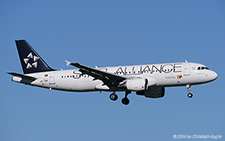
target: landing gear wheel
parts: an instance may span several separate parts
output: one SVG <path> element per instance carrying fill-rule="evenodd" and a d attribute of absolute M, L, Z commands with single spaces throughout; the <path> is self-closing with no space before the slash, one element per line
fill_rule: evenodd
<path fill-rule="evenodd" d="M 116 101 L 118 98 L 118 96 L 114 93 L 113 92 L 110 96 L 110 99 L 114 101 Z"/>
<path fill-rule="evenodd" d="M 128 105 L 130 101 L 129 100 L 126 96 L 125 98 L 123 98 L 121 102 L 125 105 Z"/>
<path fill-rule="evenodd" d="M 193 96 L 193 95 L 194 94 L 190 93 L 191 89 L 191 85 L 189 84 L 187 84 L 186 87 L 188 90 L 188 94 L 186 95 L 190 98 L 194 97 Z"/>
<path fill-rule="evenodd" d="M 188 93 L 187 97 L 188 96 L 190 98 L 194 97 L 193 96 L 193 94 L 192 93 Z"/>

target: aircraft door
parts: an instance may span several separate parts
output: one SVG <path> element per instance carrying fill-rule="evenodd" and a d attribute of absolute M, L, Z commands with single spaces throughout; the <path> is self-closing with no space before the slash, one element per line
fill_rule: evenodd
<path fill-rule="evenodd" d="M 55 83 L 55 73 L 53 72 L 51 73 L 49 73 L 49 85 L 54 85 Z"/>
<path fill-rule="evenodd" d="M 190 64 L 188 63 L 184 63 L 183 65 L 184 71 L 183 69 L 184 73 L 184 76 L 189 76 L 190 74 Z"/>

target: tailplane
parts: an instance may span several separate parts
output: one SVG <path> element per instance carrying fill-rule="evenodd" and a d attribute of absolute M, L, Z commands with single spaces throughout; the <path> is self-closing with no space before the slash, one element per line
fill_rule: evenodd
<path fill-rule="evenodd" d="M 55 69 L 53 69 L 47 65 L 47 64 L 39 55 L 29 44 L 27 41 L 23 40 L 15 40 L 18 51 L 20 59 L 24 74 L 39 72 L 49 71 L 53 71 Z"/>

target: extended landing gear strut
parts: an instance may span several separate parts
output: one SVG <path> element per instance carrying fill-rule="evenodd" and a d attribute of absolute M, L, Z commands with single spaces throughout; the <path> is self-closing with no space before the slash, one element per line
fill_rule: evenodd
<path fill-rule="evenodd" d="M 189 84 L 187 84 L 186 87 L 188 90 L 188 94 L 186 95 L 190 98 L 194 97 L 192 96 L 194 95 L 190 92 L 191 90 L 191 85 Z"/>
<path fill-rule="evenodd" d="M 128 105 L 130 102 L 130 101 L 127 96 L 129 96 L 127 95 L 131 93 L 131 91 L 126 91 L 125 96 L 121 101 L 124 105 Z M 118 98 L 117 94 L 114 92 L 109 96 L 111 100 L 116 101 Z"/>
<path fill-rule="evenodd" d="M 128 105 L 130 101 L 127 97 L 129 93 L 130 95 L 131 91 L 126 91 L 125 96 L 121 101 L 124 105 Z"/>
<path fill-rule="evenodd" d="M 113 87 L 113 93 L 109 96 L 111 100 L 116 101 L 118 98 L 117 94 L 115 92 L 117 88 L 118 87 Z"/>

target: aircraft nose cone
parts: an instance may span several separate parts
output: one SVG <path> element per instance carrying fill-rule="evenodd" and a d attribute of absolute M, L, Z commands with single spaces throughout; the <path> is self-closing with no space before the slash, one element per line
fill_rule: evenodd
<path fill-rule="evenodd" d="M 211 70 L 210 76 L 212 80 L 212 81 L 216 79 L 217 79 L 218 75 L 216 72 L 212 71 Z"/>

